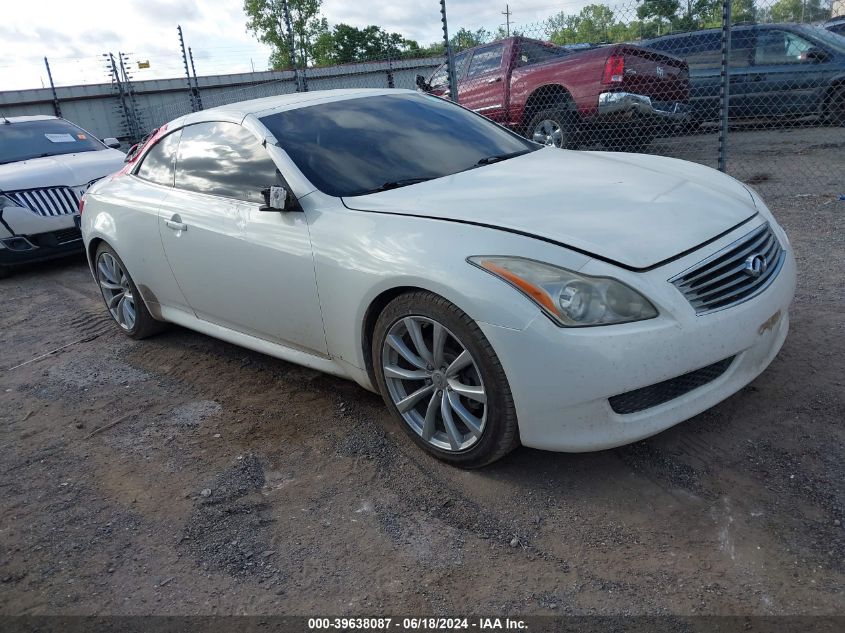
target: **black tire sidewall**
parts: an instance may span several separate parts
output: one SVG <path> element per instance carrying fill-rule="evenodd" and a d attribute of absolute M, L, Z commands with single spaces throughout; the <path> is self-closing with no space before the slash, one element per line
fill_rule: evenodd
<path fill-rule="evenodd" d="M 831 123 L 836 126 L 845 126 L 845 86 L 839 86 L 832 91 L 829 103 L 829 113 L 828 118 Z"/>
<path fill-rule="evenodd" d="M 491 345 L 475 322 L 458 308 L 438 295 L 426 292 L 418 292 L 401 296 L 390 303 L 381 314 L 374 330 L 372 354 L 374 371 L 380 392 L 394 418 L 406 433 L 416 444 L 439 459 L 463 468 L 477 468 L 498 459 L 518 445 L 518 433 L 512 396 L 504 371 Z M 468 449 L 461 452 L 444 451 L 425 442 L 404 420 L 389 395 L 381 366 L 382 350 L 387 333 L 396 322 L 408 316 L 418 316 L 435 320 L 451 331 L 471 354 L 480 372 L 487 397 L 487 418 L 481 439 Z"/>
<path fill-rule="evenodd" d="M 565 104 L 561 104 L 553 108 L 549 108 L 539 111 L 531 118 L 528 128 L 528 136 L 529 140 L 533 140 L 534 130 L 539 123 L 544 120 L 550 120 L 556 122 L 562 131 L 562 142 L 561 149 L 571 148 L 573 145 L 573 140 L 575 128 L 575 116 L 569 105 Z"/>

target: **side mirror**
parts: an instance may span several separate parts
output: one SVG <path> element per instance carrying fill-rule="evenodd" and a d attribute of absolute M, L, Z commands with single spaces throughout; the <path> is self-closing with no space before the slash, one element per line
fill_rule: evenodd
<path fill-rule="evenodd" d="M 825 62 L 829 61 L 830 57 L 828 52 L 820 48 L 812 47 L 801 53 L 801 60 L 817 63 Z"/>
<path fill-rule="evenodd" d="M 419 90 L 425 92 L 430 92 L 432 88 L 430 84 L 428 83 L 423 75 L 417 74 L 415 80 L 416 85 Z"/>
<path fill-rule="evenodd" d="M 135 156 L 135 155 L 140 148 L 138 142 L 137 144 L 132 145 L 126 154 L 124 159 L 124 163 L 130 162 Z"/>
<path fill-rule="evenodd" d="M 101 140 L 108 148 L 119 149 L 121 144 L 117 138 L 112 137 L 108 137 Z"/>
<path fill-rule="evenodd" d="M 283 186 L 271 186 L 261 191 L 264 198 L 265 204 L 259 209 L 262 211 L 287 211 L 292 210 L 293 204 L 293 199 L 287 188 Z"/>

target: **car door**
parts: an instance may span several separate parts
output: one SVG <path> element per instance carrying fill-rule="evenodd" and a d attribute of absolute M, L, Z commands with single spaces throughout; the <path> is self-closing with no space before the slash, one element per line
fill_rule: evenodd
<path fill-rule="evenodd" d="M 160 233 L 165 252 L 175 277 L 197 318 L 261 338 L 324 356 L 327 351 L 317 292 L 311 247 L 306 219 L 302 212 L 260 211 L 263 204 L 262 189 L 282 182 L 281 175 L 260 141 L 243 126 L 230 122 L 205 122 L 184 127 L 176 159 L 175 186 L 160 208 Z"/>
<path fill-rule="evenodd" d="M 783 116 L 813 114 L 817 111 L 819 104 L 820 86 L 826 85 L 827 76 L 830 72 L 830 62 L 808 59 L 805 54 L 811 49 L 819 48 L 815 43 L 788 29 L 766 28 L 758 30 L 749 86 L 749 100 L 756 116 Z"/>
<path fill-rule="evenodd" d="M 122 240 L 120 254 L 134 279 L 139 283 L 139 288 L 151 311 L 157 312 L 159 305 L 187 309 L 187 301 L 178 286 L 162 250 L 158 217 L 160 206 L 173 189 L 176 155 L 182 130 L 177 130 L 158 139 L 145 154 L 130 176 L 114 179 L 110 191 L 122 201 L 121 207 L 127 210 L 122 216 L 115 218 L 115 225 L 126 228 L 127 239 Z"/>
<path fill-rule="evenodd" d="M 475 49 L 469 62 L 464 79 L 459 82 L 459 104 L 500 123 L 505 118 L 507 90 L 507 65 L 504 61 L 505 43 L 495 43 Z"/>

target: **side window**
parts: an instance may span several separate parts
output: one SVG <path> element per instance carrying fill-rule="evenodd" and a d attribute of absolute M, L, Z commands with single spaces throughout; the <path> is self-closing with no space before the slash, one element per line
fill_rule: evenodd
<path fill-rule="evenodd" d="M 469 51 L 458 54 L 452 58 L 455 66 L 455 72 L 456 80 L 460 81 L 463 76 L 466 65 L 469 59 Z M 447 65 L 443 64 L 434 74 L 429 82 L 432 87 L 442 87 L 448 85 L 448 78 Z"/>
<path fill-rule="evenodd" d="M 520 48 L 517 63 L 519 67 L 537 63 L 564 56 L 567 53 L 562 49 L 537 42 L 529 40 L 523 40 L 520 44 Z"/>
<path fill-rule="evenodd" d="M 750 66 L 754 48 L 754 35 L 752 31 L 748 30 L 740 30 L 733 33 L 731 39 L 731 47 L 729 64 L 731 68 L 742 68 Z"/>
<path fill-rule="evenodd" d="M 438 68 L 429 80 L 429 84 L 433 87 L 439 87 L 444 86 L 448 84 L 448 79 L 447 66 L 448 65 L 444 64 Z"/>
<path fill-rule="evenodd" d="M 181 129 L 161 139 L 148 151 L 139 167 L 135 173 L 139 178 L 158 184 L 172 187 L 174 183 L 174 166 L 181 133 Z"/>
<path fill-rule="evenodd" d="M 685 55 L 679 55 L 685 58 L 690 68 L 706 69 L 719 68 L 721 61 L 721 39 L 719 33 L 705 33 L 691 37 L 685 49 Z"/>
<path fill-rule="evenodd" d="M 258 203 L 263 203 L 261 190 L 280 181 L 276 167 L 259 141 L 247 130 L 238 124 L 226 122 L 208 122 L 193 125 L 183 128 L 176 164 L 175 184 L 177 188 Z"/>
<path fill-rule="evenodd" d="M 470 52 L 466 51 L 457 55 L 453 59 L 455 66 L 455 72 L 456 80 L 460 81 L 463 77 L 467 64 L 470 58 Z"/>
<path fill-rule="evenodd" d="M 490 46 L 481 48 L 476 50 L 471 60 L 467 76 L 471 77 L 495 70 L 500 69 L 504 46 L 500 44 Z"/>
<path fill-rule="evenodd" d="M 809 49 L 813 47 L 812 43 L 791 32 L 770 29 L 760 30 L 757 36 L 757 42 L 755 52 L 755 64 L 760 65 L 773 65 L 797 63 L 804 62 L 803 54 Z"/>

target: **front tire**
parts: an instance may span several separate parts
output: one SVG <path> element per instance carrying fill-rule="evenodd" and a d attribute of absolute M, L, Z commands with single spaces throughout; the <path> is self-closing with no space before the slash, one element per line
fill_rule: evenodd
<path fill-rule="evenodd" d="M 163 324 L 152 318 L 135 284 L 122 261 L 114 250 L 107 243 L 101 243 L 96 250 L 95 259 L 95 277 L 108 310 L 119 329 L 128 336 L 134 339 L 144 339 L 162 330 Z"/>
<path fill-rule="evenodd" d="M 439 459 L 462 468 L 478 468 L 501 458 L 519 444 L 515 407 L 504 371 L 492 347 L 476 323 L 458 308 L 443 298 L 430 292 L 419 291 L 399 296 L 387 305 L 379 317 L 374 330 L 372 355 L 377 384 L 387 405 L 405 431 L 418 445 Z"/>

